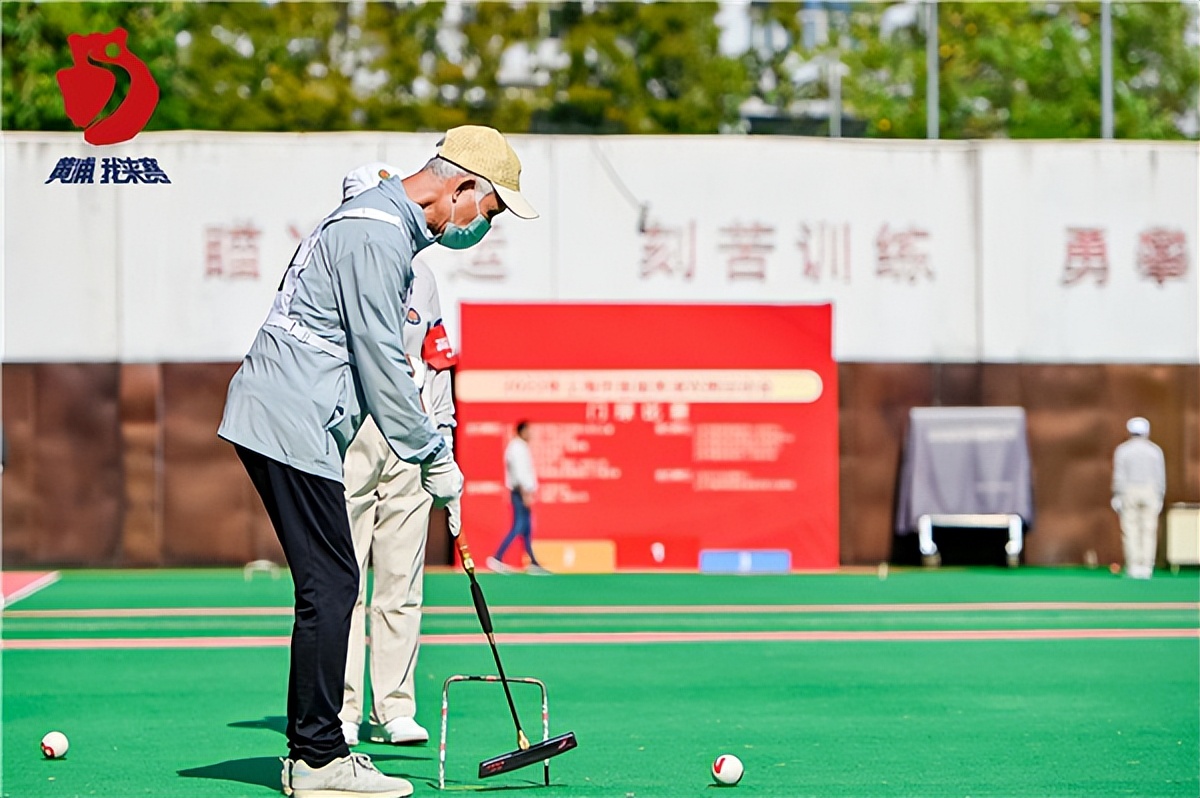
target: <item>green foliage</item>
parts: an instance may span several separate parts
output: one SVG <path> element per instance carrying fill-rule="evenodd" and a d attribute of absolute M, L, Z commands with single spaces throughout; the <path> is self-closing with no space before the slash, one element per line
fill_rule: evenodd
<path fill-rule="evenodd" d="M 595 131 L 627 133 L 712 133 L 737 120 L 737 102 L 746 95 L 745 81 L 739 63 L 720 54 L 718 47 L 719 31 L 714 20 L 716 3 L 667 3 L 653 4 L 622 2 L 598 4 L 594 13 L 563 13 L 562 43 L 570 64 L 555 74 L 547 98 L 548 104 L 543 126 L 573 132 Z"/>
<path fill-rule="evenodd" d="M 149 129 L 209 129 L 246 131 L 437 130 L 464 123 L 489 124 L 511 132 L 714 133 L 738 127 L 740 105 L 754 96 L 781 117 L 804 112 L 803 102 L 828 98 L 829 64 L 845 64 L 842 91 L 845 113 L 864 122 L 868 135 L 919 138 L 925 135 L 925 32 L 922 24 L 902 26 L 882 36 L 879 24 L 894 3 L 833 4 L 828 36 L 805 45 L 805 26 L 814 4 L 797 2 L 752 3 L 757 45 L 734 57 L 720 52 L 715 2 L 487 2 L 460 6 L 403 0 L 356 4 L 323 2 L 0 3 L 0 46 L 3 52 L 2 127 L 11 130 L 70 130 L 54 73 L 70 64 L 67 35 L 126 27 L 133 51 L 148 63 L 163 92 Z M 1099 3 L 941 2 L 938 17 L 940 130 L 946 138 L 1099 136 Z M 1114 3 L 1115 127 L 1118 138 L 1180 138 L 1177 119 L 1195 112 L 1200 76 L 1200 51 L 1183 36 L 1197 22 L 1194 3 Z M 527 64 L 525 81 L 514 82 L 513 63 Z"/>
<path fill-rule="evenodd" d="M 1100 3 L 1032 3 L 942 2 L 938 14 L 940 129 L 945 138 L 1083 138 L 1100 136 Z M 1175 118 L 1194 108 L 1200 77 L 1200 51 L 1185 42 L 1184 31 L 1196 24 L 1194 4 L 1129 2 L 1112 5 L 1115 136 L 1130 138 L 1180 138 Z M 919 27 L 905 28 L 884 39 L 876 33 L 883 7 L 859 5 L 853 13 L 853 35 L 860 44 L 846 59 L 852 68 L 846 91 L 850 106 L 868 121 L 872 135 L 921 138 L 925 131 L 925 34 Z"/>
<path fill-rule="evenodd" d="M 3 55 L 2 106 L 2 128 L 7 129 L 36 130 L 69 130 L 75 127 L 67 117 L 55 75 L 57 71 L 72 65 L 66 38 L 73 33 L 106 32 L 123 26 L 129 33 L 132 49 L 144 60 L 160 85 L 162 100 L 150 124 L 151 129 L 176 128 L 186 122 L 189 109 L 181 103 L 175 91 L 181 72 L 176 56 L 175 36 L 188 21 L 188 3 L 12 3 L 0 3 L 0 51 Z M 128 79 L 121 70 L 116 70 L 118 86 L 111 103 L 114 108 L 124 95 L 122 81 L 127 85 Z"/>

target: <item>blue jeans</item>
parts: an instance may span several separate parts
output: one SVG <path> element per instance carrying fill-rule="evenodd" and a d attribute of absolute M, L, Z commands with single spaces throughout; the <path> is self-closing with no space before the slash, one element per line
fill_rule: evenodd
<path fill-rule="evenodd" d="M 513 513 L 512 525 L 507 535 L 500 545 L 495 555 L 495 559 L 502 560 L 505 552 L 518 536 L 522 538 L 531 564 L 538 565 L 533 553 L 531 538 L 531 513 L 529 508 L 525 503 L 519 490 L 513 489 L 510 494 Z"/>

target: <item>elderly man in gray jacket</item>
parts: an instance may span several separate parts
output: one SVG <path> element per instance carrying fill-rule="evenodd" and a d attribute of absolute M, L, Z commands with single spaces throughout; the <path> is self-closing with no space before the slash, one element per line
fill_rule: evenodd
<path fill-rule="evenodd" d="M 283 548 L 295 585 L 295 620 L 292 634 L 286 729 L 290 754 L 283 765 L 283 792 L 297 796 L 403 798 L 413 791 L 409 781 L 380 774 L 364 754 L 350 754 L 339 722 L 351 613 L 358 591 L 359 576 L 345 502 L 341 468 L 345 452 L 368 413 L 400 460 L 420 465 L 422 485 L 440 507 L 460 496 L 464 481 L 443 438 L 423 411 L 402 338 L 413 278 L 412 257 L 434 242 L 458 250 L 474 245 L 488 232 L 492 218 L 507 209 L 523 219 L 538 215 L 519 192 L 520 161 L 502 134 L 488 127 L 465 126 L 448 131 L 435 156 L 422 170 L 404 179 L 394 177 L 344 203 L 301 244 L 287 270 L 271 311 L 230 385 L 219 435 L 234 445 L 262 499 Z"/>

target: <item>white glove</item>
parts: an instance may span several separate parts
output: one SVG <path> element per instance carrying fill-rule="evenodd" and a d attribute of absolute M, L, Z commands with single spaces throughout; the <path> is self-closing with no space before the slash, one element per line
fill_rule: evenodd
<path fill-rule="evenodd" d="M 452 537 L 457 538 L 461 531 L 461 506 L 460 501 L 456 499 L 450 502 L 446 507 L 447 511 L 448 531 Z"/>
<path fill-rule="evenodd" d="M 1115 513 L 1121 513 L 1122 503 L 1122 499 L 1118 496 L 1114 495 L 1111 500 L 1110 504 Z"/>
<path fill-rule="evenodd" d="M 434 497 L 433 507 L 442 508 L 461 496 L 464 486 L 464 477 L 453 458 L 452 454 L 447 447 L 443 447 L 434 459 L 421 464 L 421 483 L 424 490 Z"/>

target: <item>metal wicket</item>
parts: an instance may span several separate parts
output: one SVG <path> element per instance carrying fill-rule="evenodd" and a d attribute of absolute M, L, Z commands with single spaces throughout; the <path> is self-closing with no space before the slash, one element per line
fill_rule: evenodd
<path fill-rule="evenodd" d="M 498 683 L 502 680 L 496 675 L 452 675 L 444 681 L 442 695 L 440 738 L 438 754 L 439 758 L 438 785 L 439 790 L 445 790 L 445 770 L 448 723 L 448 695 L 450 684 L 457 682 L 489 682 Z M 545 684 L 537 679 L 525 677 L 508 677 L 506 682 L 536 685 L 541 691 L 543 741 L 549 739 L 548 697 Z M 550 760 L 544 760 L 544 785 L 550 786 Z"/>

